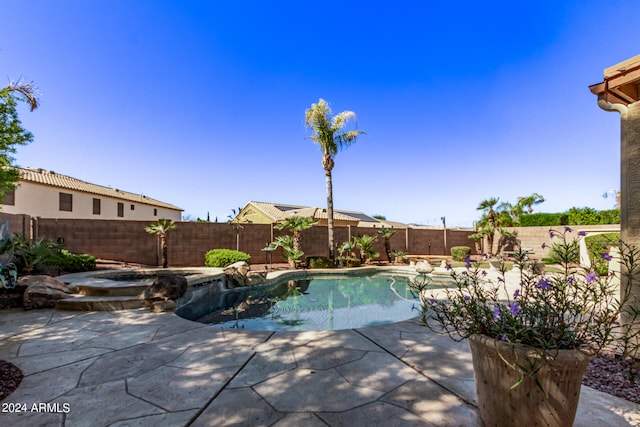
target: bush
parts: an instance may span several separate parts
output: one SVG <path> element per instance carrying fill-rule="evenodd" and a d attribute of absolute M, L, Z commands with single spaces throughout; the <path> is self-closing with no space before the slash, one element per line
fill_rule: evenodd
<path fill-rule="evenodd" d="M 563 213 L 539 213 L 525 214 L 520 217 L 520 226 L 545 226 L 580 225 L 620 224 L 620 211 L 617 209 L 598 211 L 588 207 L 582 208 L 574 207 Z"/>
<path fill-rule="evenodd" d="M 96 270 L 96 261 L 94 256 L 87 254 L 74 254 L 65 249 L 62 249 L 60 254 L 59 259 L 56 263 L 62 271 L 69 273 Z"/>
<path fill-rule="evenodd" d="M 249 254 L 239 251 L 228 249 L 212 249 L 205 254 L 205 266 L 210 267 L 226 267 L 236 262 L 241 261 L 245 261 L 249 264 L 251 256 Z"/>
<path fill-rule="evenodd" d="M 454 261 L 465 261 L 466 257 L 470 254 L 471 250 L 471 248 L 467 246 L 453 246 L 455 247 L 451 247 L 451 255 Z"/>
<path fill-rule="evenodd" d="M 320 256 L 309 256 L 311 257 L 307 257 L 307 261 L 309 269 L 310 268 L 317 268 L 322 269 L 327 268 L 331 268 L 333 267 L 333 263 L 329 258 Z"/>
<path fill-rule="evenodd" d="M 591 266 L 595 273 L 601 276 L 608 274 L 608 261 L 602 258 L 602 253 L 608 253 L 611 246 L 619 245 L 620 235 L 619 231 L 610 233 L 599 234 L 585 237 L 585 243 L 589 257 L 591 262 Z"/>

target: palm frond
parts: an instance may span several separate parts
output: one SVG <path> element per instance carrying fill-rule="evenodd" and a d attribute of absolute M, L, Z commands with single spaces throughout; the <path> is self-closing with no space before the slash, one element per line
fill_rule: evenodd
<path fill-rule="evenodd" d="M 15 92 L 19 94 L 22 99 L 29 104 L 31 112 L 32 111 L 39 107 L 39 102 L 36 93 L 36 89 L 32 83 L 23 83 L 18 81 L 16 82 L 12 82 L 8 85 L 6 89 L 10 92 Z"/>

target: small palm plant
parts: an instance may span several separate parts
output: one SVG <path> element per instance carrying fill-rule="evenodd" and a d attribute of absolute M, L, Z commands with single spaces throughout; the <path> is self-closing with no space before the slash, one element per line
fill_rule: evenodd
<path fill-rule="evenodd" d="M 275 225 L 276 230 L 281 230 L 286 229 L 292 231 L 293 234 L 292 249 L 301 250 L 302 237 L 301 233 L 302 231 L 310 228 L 314 225 L 318 223 L 318 221 L 310 217 L 293 216 L 284 220 L 284 221 Z"/>
<path fill-rule="evenodd" d="M 276 248 L 278 247 L 282 247 L 285 256 L 291 268 L 295 268 L 302 258 L 304 254 L 300 249 L 294 248 L 294 237 L 290 235 L 285 235 L 283 236 L 277 236 L 274 242 L 270 243 L 270 247 Z"/>
<path fill-rule="evenodd" d="M 354 244 L 355 242 L 355 247 L 359 249 L 361 262 L 364 263 L 379 257 L 379 253 L 374 250 L 373 246 L 376 240 L 377 240 L 377 236 L 364 235 L 357 237 L 353 238 Z"/>
<path fill-rule="evenodd" d="M 397 231 L 393 229 L 384 227 L 377 231 L 378 235 L 384 239 L 384 246 L 386 255 L 389 263 L 393 262 L 392 261 L 392 254 L 391 250 L 390 239 Z"/>
<path fill-rule="evenodd" d="M 150 224 L 149 226 L 145 227 L 145 231 L 151 234 L 155 234 L 159 237 L 162 257 L 162 267 L 167 269 L 168 265 L 168 251 L 166 235 L 169 231 L 174 230 L 176 227 L 175 221 L 162 218 L 155 223 Z"/>

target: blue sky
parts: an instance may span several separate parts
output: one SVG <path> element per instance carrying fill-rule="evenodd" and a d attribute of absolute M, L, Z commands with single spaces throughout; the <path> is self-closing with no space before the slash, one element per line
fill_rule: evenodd
<path fill-rule="evenodd" d="M 619 115 L 601 111 L 587 86 L 601 81 L 603 69 L 638 54 L 640 1 L 423 1 L 369 2 L 94 0 L 3 1 L 3 24 L 0 30 L 0 76 L 8 81 L 19 78 L 36 83 L 41 95 L 41 108 L 32 113 L 21 106 L 22 124 L 34 134 L 34 143 L 20 148 L 16 156 L 19 166 L 44 168 L 102 185 L 143 194 L 180 206 L 187 216 L 225 220 L 232 210 L 252 200 L 325 207 L 326 193 L 320 152 L 304 125 L 304 111 L 320 98 L 327 99 L 335 113 L 350 109 L 358 115 L 358 128 L 366 132 L 355 144 L 337 155 L 333 175 L 335 208 L 384 215 L 391 220 L 436 225 L 444 215 L 448 225 L 470 226 L 479 217 L 478 202 L 490 197 L 515 203 L 517 197 L 540 192 L 547 200 L 537 211 L 561 212 L 574 206 L 612 209 L 614 199 L 601 197 L 609 189 L 619 189 Z"/>

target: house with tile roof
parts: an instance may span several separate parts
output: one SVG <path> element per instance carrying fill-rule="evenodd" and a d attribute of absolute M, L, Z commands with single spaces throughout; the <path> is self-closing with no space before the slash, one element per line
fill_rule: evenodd
<path fill-rule="evenodd" d="M 244 223 L 271 224 L 282 221 L 289 217 L 294 216 L 310 217 L 318 220 L 318 225 L 326 225 L 328 221 L 328 217 L 326 208 L 312 207 L 305 206 L 251 201 L 232 219 L 232 222 Z M 339 210 L 334 210 L 334 225 L 339 226 L 376 227 L 383 227 L 392 228 L 389 222 L 379 220 L 362 212 Z M 397 225 L 400 223 L 393 223 Z"/>
<path fill-rule="evenodd" d="M 13 214 L 25 214 L 35 217 L 50 218 L 124 220 L 133 220 L 154 221 L 162 218 L 180 220 L 182 215 L 182 208 L 142 195 L 90 183 L 51 171 L 33 168 L 19 168 L 20 176 L 15 189 L 7 193 L 0 206 L 2 212 Z"/>

